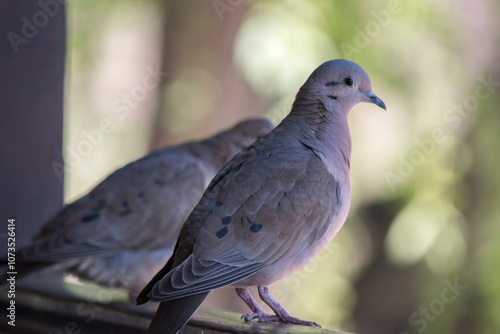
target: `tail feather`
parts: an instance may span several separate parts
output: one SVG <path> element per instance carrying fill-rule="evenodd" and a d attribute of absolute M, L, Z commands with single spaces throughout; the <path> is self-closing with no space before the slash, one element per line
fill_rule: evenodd
<path fill-rule="evenodd" d="M 141 305 L 149 301 L 149 297 L 148 296 L 155 284 L 161 280 L 171 269 L 173 261 L 173 255 L 166 264 L 150 281 L 143 289 L 137 297 L 136 299 L 137 305 Z"/>
<path fill-rule="evenodd" d="M 148 329 L 147 334 L 177 334 L 181 328 L 182 329 L 191 317 L 196 311 L 210 292 L 205 292 L 177 299 L 161 302 L 159 307 Z"/>

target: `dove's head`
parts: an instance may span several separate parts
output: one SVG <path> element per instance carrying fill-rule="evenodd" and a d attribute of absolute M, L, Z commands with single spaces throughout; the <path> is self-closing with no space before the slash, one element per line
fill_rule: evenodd
<path fill-rule="evenodd" d="M 311 75 L 302 88 L 306 94 L 314 93 L 314 98 L 319 98 L 328 109 L 339 107 L 347 113 L 357 104 L 361 102 L 373 103 L 382 108 L 386 109 L 384 102 L 371 92 L 371 83 L 367 74 L 360 66 L 353 62 L 341 59 L 326 61 L 316 69 Z"/>

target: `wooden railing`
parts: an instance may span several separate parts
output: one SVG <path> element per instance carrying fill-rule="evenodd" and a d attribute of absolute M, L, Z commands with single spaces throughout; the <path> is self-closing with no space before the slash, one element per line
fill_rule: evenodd
<path fill-rule="evenodd" d="M 144 333 L 148 326 L 154 313 L 154 308 L 135 307 L 135 305 L 124 303 L 111 303 L 106 305 L 80 300 L 75 298 L 59 297 L 26 290 L 16 291 L 15 300 L 15 326 L 8 325 L 10 319 L 4 316 L 0 321 L 0 333 L 25 333 L 36 334 L 40 333 L 67 334 L 107 334 L 111 333 L 132 334 Z M 200 308 L 181 332 L 185 334 L 201 333 L 205 334 L 226 333 L 261 333 L 300 334 L 343 334 L 336 331 L 301 326 L 273 323 L 243 322 L 239 314 L 204 308 Z M 1 291 L 0 306 L 5 312 L 11 303 L 6 291 Z"/>

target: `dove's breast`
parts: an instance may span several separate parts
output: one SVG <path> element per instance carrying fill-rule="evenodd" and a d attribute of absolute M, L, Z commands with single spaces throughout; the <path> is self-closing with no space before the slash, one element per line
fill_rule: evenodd
<path fill-rule="evenodd" d="M 337 182 L 334 191 L 335 196 L 331 200 L 331 212 L 327 219 L 327 223 L 321 228 L 318 229 L 301 243 L 289 245 L 291 249 L 284 256 L 270 264 L 260 271 L 253 275 L 235 284 L 235 286 L 269 285 L 290 275 L 297 271 L 302 269 L 324 249 L 334 237 L 343 225 L 346 219 L 349 210 L 351 193 L 349 179 L 347 175 L 342 182 Z M 323 194 L 321 196 L 328 198 L 329 194 Z M 309 224 L 308 220 L 302 223 Z M 317 210 L 321 210 L 319 204 Z"/>

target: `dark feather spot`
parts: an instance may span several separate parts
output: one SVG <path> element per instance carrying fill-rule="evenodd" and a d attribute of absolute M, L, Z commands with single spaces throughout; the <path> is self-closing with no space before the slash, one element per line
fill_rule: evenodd
<path fill-rule="evenodd" d="M 224 227 L 222 228 L 218 231 L 216 232 L 216 236 L 220 239 L 224 237 L 228 232 L 228 231 L 227 227 Z"/>
<path fill-rule="evenodd" d="M 127 201 L 123 201 L 122 203 L 122 207 L 125 209 L 119 213 L 120 214 L 118 215 L 122 217 L 127 215 L 131 213 L 132 213 L 132 211 L 129 206 Z"/>
<path fill-rule="evenodd" d="M 250 227 L 250 231 L 254 233 L 255 233 L 259 232 L 262 227 L 262 224 L 252 224 Z"/>
<path fill-rule="evenodd" d="M 337 100 L 337 97 L 336 96 L 328 95 L 326 96 L 332 99 Z"/>
<path fill-rule="evenodd" d="M 146 197 L 144 192 L 143 191 L 139 191 L 137 194 L 138 197 L 142 200 L 143 204 L 147 204 L 149 202 Z"/>
<path fill-rule="evenodd" d="M 328 82 L 324 85 L 327 87 L 330 86 L 334 86 L 340 84 L 337 82 Z"/>
<path fill-rule="evenodd" d="M 336 183 L 336 187 L 337 203 L 337 204 L 338 209 L 341 205 L 342 204 L 341 199 L 341 192 L 340 185 L 337 181 Z"/>
<path fill-rule="evenodd" d="M 223 225 L 227 225 L 231 223 L 231 218 L 230 216 L 226 216 L 227 217 L 223 217 L 221 220 L 221 221 Z"/>
<path fill-rule="evenodd" d="M 259 224 L 251 219 L 252 218 L 246 217 L 247 221 L 251 224 L 250 229 L 251 232 L 255 233 L 259 232 L 262 227 L 262 224 Z"/>
<path fill-rule="evenodd" d="M 84 223 L 87 223 L 92 221 L 98 218 L 99 216 L 99 214 L 97 213 L 92 213 L 94 214 L 85 215 L 87 216 L 82 217 L 81 221 Z"/>

